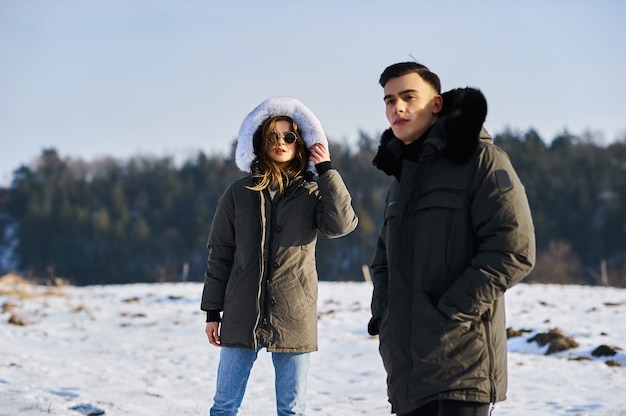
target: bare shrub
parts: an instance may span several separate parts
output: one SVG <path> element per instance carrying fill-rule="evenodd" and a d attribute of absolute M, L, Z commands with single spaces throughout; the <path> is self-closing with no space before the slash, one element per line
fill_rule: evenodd
<path fill-rule="evenodd" d="M 563 241 L 551 241 L 547 249 L 538 252 L 535 268 L 526 280 L 529 282 L 567 284 L 576 284 L 587 283 L 583 277 L 582 270 L 581 261 L 572 251 L 571 244 Z"/>

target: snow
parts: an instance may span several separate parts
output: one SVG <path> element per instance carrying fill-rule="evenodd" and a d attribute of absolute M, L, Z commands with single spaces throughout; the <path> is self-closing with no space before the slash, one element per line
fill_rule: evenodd
<path fill-rule="evenodd" d="M 108 415 L 207 415 L 213 393 L 219 350 L 209 344 L 204 333 L 204 314 L 199 310 L 201 283 L 138 284 L 82 287 L 64 286 L 44 287 L 5 282 L 0 285 L 0 416 L 10 416 L 103 414 Z M 529 331 L 509 340 L 509 388 L 507 401 L 496 404 L 493 415 L 626 415 L 626 353 L 626 289 L 574 286 L 520 284 L 507 292 L 507 327 Z M 319 351 L 313 354 L 307 397 L 307 415 L 387 415 L 390 411 L 385 389 L 385 374 L 378 352 L 378 340 L 366 333 L 372 284 L 352 282 L 321 282 L 319 286 Z M 254 367 L 239 415 L 274 415 L 273 372 L 270 355 L 263 350 Z M 534 334 L 556 328 L 579 343 L 577 348 L 545 356 L 546 347 L 528 341 Z M 622 348 L 613 357 L 592 357 L 591 352 L 600 345 Z M 612 360 L 621 366 L 608 366 L 606 360 Z"/>

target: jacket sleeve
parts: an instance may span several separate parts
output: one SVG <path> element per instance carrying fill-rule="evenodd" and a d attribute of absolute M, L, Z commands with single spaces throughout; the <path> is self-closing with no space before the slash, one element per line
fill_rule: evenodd
<path fill-rule="evenodd" d="M 386 250 L 386 243 L 384 239 L 386 225 L 383 226 L 379 235 L 373 259 L 371 265 L 373 289 L 371 303 L 371 318 L 368 324 L 368 333 L 373 336 L 379 334 L 379 324 L 383 314 L 387 306 L 388 280 Z"/>
<path fill-rule="evenodd" d="M 470 215 L 475 238 L 477 243 L 477 249 L 470 263 L 455 282 L 441 297 L 438 304 L 439 309 L 454 320 L 476 319 L 488 311 L 490 307 L 504 292 L 527 276 L 535 265 L 535 239 L 534 228 L 530 210 L 524 188 L 504 151 L 493 145 L 487 145 L 480 154 L 472 181 L 470 192 Z"/>
<path fill-rule="evenodd" d="M 224 304 L 224 298 L 226 287 L 231 271 L 234 260 L 235 246 L 236 239 L 234 222 L 235 218 L 235 207 L 232 189 L 232 184 L 224 193 L 220 199 L 213 219 L 207 245 L 208 251 L 207 269 L 205 273 L 201 305 L 201 309 L 205 311 L 222 311 Z"/>
<path fill-rule="evenodd" d="M 330 169 L 321 175 L 318 180 L 318 187 L 320 194 L 319 201 L 316 208 L 316 224 L 321 233 L 330 238 L 335 238 L 344 236 L 356 229 L 358 223 L 358 219 L 351 204 L 351 197 L 339 172 L 334 169 Z"/>

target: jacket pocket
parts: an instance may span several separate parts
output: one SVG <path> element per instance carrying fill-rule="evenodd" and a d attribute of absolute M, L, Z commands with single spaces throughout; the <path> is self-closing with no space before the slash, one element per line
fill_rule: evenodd
<path fill-rule="evenodd" d="M 414 259 L 420 259 L 413 264 L 419 269 L 412 271 L 418 276 L 422 276 L 421 289 L 436 297 L 440 296 L 451 282 L 446 280 L 452 277 L 449 268 L 451 259 L 455 256 L 454 250 L 466 244 L 463 232 L 466 222 L 466 201 L 463 190 L 450 189 L 450 190 L 432 191 L 419 197 L 414 206 L 414 233 L 415 243 L 413 249 Z"/>
<path fill-rule="evenodd" d="M 420 305 L 412 315 L 413 329 L 414 333 L 418 335 L 412 345 L 413 358 L 422 364 L 422 372 L 420 376 L 433 382 L 450 384 L 458 374 L 473 373 L 483 375 L 484 369 L 479 368 L 485 357 L 486 351 L 484 328 L 481 322 L 465 321 L 460 322 L 452 320 L 440 311 L 428 295 L 423 293 L 416 298 L 416 302 Z"/>
<path fill-rule="evenodd" d="M 436 209 L 434 208 L 447 209 L 462 210 L 466 208 L 466 201 L 463 189 L 442 189 L 440 190 L 433 190 L 421 195 L 420 196 L 417 201 L 415 209 L 417 210 L 426 209 Z"/>

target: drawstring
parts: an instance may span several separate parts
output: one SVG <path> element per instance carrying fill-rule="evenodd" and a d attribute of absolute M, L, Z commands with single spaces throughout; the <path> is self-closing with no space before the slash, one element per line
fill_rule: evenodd
<path fill-rule="evenodd" d="M 490 403 L 490 405 L 489 416 L 493 416 L 493 412 L 495 408 L 495 403 Z"/>

